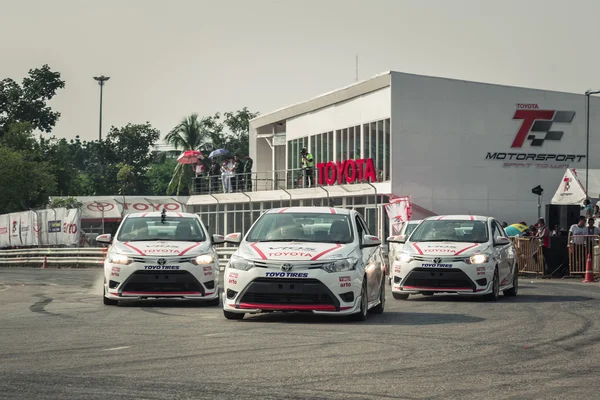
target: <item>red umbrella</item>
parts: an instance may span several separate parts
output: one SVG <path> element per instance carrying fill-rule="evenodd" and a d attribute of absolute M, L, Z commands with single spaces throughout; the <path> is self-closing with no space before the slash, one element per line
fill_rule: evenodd
<path fill-rule="evenodd" d="M 201 152 L 197 150 L 187 150 L 182 153 L 178 158 L 178 162 L 182 164 L 194 164 L 198 162 L 198 159 L 202 159 L 205 157 L 203 157 Z"/>

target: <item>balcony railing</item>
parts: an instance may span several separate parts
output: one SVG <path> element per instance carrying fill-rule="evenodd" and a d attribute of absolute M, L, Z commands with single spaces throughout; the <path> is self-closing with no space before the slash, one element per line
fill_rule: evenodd
<path fill-rule="evenodd" d="M 206 174 L 201 176 L 192 178 L 192 195 L 213 194 L 232 192 L 248 192 L 278 190 L 284 190 L 314 187 L 340 183 L 337 179 L 332 183 L 334 176 L 330 174 L 328 177 L 324 176 L 321 182 L 318 169 L 312 170 L 312 178 L 305 169 L 293 169 L 226 175 L 217 175 L 211 176 Z M 357 177 L 351 183 L 343 179 L 341 183 L 346 184 L 359 184 L 367 182 Z M 379 171 L 375 171 L 378 182 L 382 180 L 382 175 Z"/>

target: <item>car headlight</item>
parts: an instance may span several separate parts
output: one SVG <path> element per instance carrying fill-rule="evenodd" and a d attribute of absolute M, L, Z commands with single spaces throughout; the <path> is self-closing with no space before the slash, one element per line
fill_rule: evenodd
<path fill-rule="evenodd" d="M 489 256 L 486 254 L 476 254 L 465 260 L 466 264 L 483 264 L 489 261 Z"/>
<path fill-rule="evenodd" d="M 109 254 L 107 257 L 107 261 L 110 263 L 114 264 L 127 265 L 133 262 L 133 259 L 125 255 L 119 254 Z"/>
<path fill-rule="evenodd" d="M 412 261 L 413 259 L 411 254 L 405 253 L 399 253 L 396 257 L 397 261 L 399 261 L 403 263 L 408 263 Z"/>
<path fill-rule="evenodd" d="M 229 268 L 245 271 L 247 271 L 254 267 L 254 262 L 245 259 L 241 257 L 236 256 L 232 256 L 229 260 L 228 265 Z"/>
<path fill-rule="evenodd" d="M 353 258 L 349 258 L 347 259 L 342 259 L 323 264 L 320 268 L 327 272 L 332 273 L 348 271 L 355 269 L 359 259 Z"/>
<path fill-rule="evenodd" d="M 196 257 L 192 260 L 192 264 L 197 265 L 204 265 L 211 264 L 215 261 L 213 255 L 209 254 L 203 254 L 205 255 L 200 255 Z"/>

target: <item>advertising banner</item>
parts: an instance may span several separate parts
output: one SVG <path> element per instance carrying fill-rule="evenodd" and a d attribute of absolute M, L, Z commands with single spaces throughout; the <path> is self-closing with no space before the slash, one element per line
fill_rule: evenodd
<path fill-rule="evenodd" d="M 65 216 L 63 224 L 62 237 L 61 236 L 62 244 L 69 245 L 77 245 L 79 242 L 81 226 L 81 218 L 80 220 L 81 211 L 78 209 L 70 209 L 65 211 Z"/>
<path fill-rule="evenodd" d="M 165 209 L 172 212 L 186 212 L 187 197 L 162 197 L 156 196 L 140 197 L 118 196 L 109 196 L 105 197 L 86 197 L 78 198 L 83 204 L 81 211 L 81 219 L 87 220 L 92 219 L 119 219 L 128 214 L 132 213 L 161 211 Z"/>
<path fill-rule="evenodd" d="M 410 220 L 411 210 L 411 206 L 410 197 L 406 196 L 390 199 L 390 203 L 384 205 L 387 214 L 389 219 L 389 236 L 397 235 L 400 231 L 404 223 Z"/>
<path fill-rule="evenodd" d="M 18 213 L 20 222 L 20 237 L 22 246 L 32 246 L 37 244 L 37 238 L 34 238 L 35 235 L 33 229 L 33 217 L 35 213 L 32 211 L 27 211 Z"/>
<path fill-rule="evenodd" d="M 10 219 L 8 214 L 4 214 L 6 215 L 0 215 L 0 248 L 5 248 L 10 247 Z"/>
<path fill-rule="evenodd" d="M 20 213 L 12 213 L 7 215 L 9 215 L 10 223 L 9 227 L 10 243 L 11 246 L 22 246 L 20 234 Z"/>

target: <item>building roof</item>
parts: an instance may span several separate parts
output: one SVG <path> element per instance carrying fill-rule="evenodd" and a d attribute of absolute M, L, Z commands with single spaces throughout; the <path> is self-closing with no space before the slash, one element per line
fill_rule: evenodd
<path fill-rule="evenodd" d="M 255 128 L 286 120 L 301 115 L 338 103 L 390 86 L 391 80 L 391 70 L 366 79 L 326 93 L 305 101 L 281 108 L 272 112 L 258 116 L 250 121 L 250 126 Z"/>

